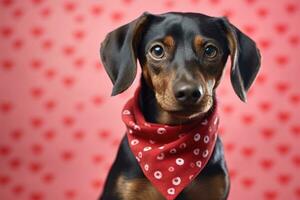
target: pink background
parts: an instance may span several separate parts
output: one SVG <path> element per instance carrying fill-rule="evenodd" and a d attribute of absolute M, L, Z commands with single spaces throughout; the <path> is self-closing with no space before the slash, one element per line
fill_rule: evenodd
<path fill-rule="evenodd" d="M 134 19 L 146 10 L 155 13 L 171 11 L 187 11 L 200 12 L 216 16 L 228 15 L 231 22 L 255 39 L 260 47 L 262 55 L 262 69 L 249 95 L 247 104 L 242 103 L 235 95 L 229 81 L 228 72 L 218 90 L 221 114 L 221 126 L 220 133 L 225 146 L 225 151 L 232 182 L 230 200 L 274 199 L 289 200 L 300 199 L 300 92 L 299 88 L 300 62 L 300 3 L 296 0 L 239 0 L 160 0 L 112 0 L 60 1 L 32 0 L 28 1 L 0 0 L 0 163 L 0 200 L 83 199 L 96 199 L 101 192 L 106 176 L 115 156 L 118 145 L 125 129 L 121 121 L 120 112 L 125 101 L 130 97 L 136 85 L 124 94 L 111 98 L 110 94 L 112 86 L 99 60 L 99 45 L 107 33 L 117 27 Z"/>

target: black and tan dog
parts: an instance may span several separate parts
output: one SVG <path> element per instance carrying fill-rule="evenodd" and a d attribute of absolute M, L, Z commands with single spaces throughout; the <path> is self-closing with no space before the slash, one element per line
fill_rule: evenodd
<path fill-rule="evenodd" d="M 255 79 L 260 67 L 260 54 L 254 42 L 224 18 L 217 18 L 195 13 L 177 13 L 173 12 L 159 15 L 145 13 L 137 19 L 109 33 L 101 46 L 101 57 L 105 68 L 114 85 L 112 95 L 116 95 L 127 89 L 132 83 L 136 75 L 137 67 L 136 59 L 138 59 L 142 68 L 140 107 L 147 121 L 163 124 L 175 125 L 189 122 L 196 119 L 209 111 L 213 107 L 215 91 L 220 82 L 228 56 L 231 56 L 231 81 L 235 92 L 242 101 L 246 101 L 246 93 Z M 164 199 L 145 177 L 129 148 L 127 137 L 124 137 L 120 146 L 117 157 L 108 176 L 103 193 L 99 199 L 103 200 L 160 200 Z M 188 187 L 184 189 L 176 199 L 181 200 L 220 200 L 227 199 L 230 183 L 223 152 L 223 147 L 219 137 L 212 155 L 208 163 L 203 170 Z"/>

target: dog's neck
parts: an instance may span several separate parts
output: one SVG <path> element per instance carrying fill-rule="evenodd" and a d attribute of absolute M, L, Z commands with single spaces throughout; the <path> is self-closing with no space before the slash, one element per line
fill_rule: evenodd
<path fill-rule="evenodd" d="M 194 120 L 198 120 L 201 116 L 198 117 L 193 119 L 185 118 L 180 118 L 171 113 L 166 111 L 161 108 L 156 99 L 153 90 L 147 85 L 146 81 L 142 78 L 141 83 L 141 90 L 140 97 L 139 101 L 142 112 L 147 122 L 162 124 L 173 125 L 177 125 L 184 124 L 190 122 Z"/>

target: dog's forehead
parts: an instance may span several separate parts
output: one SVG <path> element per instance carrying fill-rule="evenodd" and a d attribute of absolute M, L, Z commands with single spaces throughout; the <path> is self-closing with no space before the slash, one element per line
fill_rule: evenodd
<path fill-rule="evenodd" d="M 217 39 L 221 36 L 220 26 L 218 22 L 218 18 L 207 16 L 202 14 L 194 13 L 167 13 L 160 15 L 155 15 L 151 21 L 148 25 L 147 29 L 145 32 L 144 38 L 148 41 L 154 40 L 162 38 L 166 36 L 173 36 L 175 40 L 179 40 L 183 39 L 192 38 L 198 35 L 209 38 L 213 38 Z"/>

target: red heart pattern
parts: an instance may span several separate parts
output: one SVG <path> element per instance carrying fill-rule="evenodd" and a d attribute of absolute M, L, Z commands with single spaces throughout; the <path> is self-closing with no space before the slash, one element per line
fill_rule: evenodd
<path fill-rule="evenodd" d="M 220 101 L 220 134 L 224 143 L 225 153 L 232 182 L 229 200 L 244 199 L 272 200 L 286 199 L 295 200 L 300 199 L 300 151 L 300 92 L 299 88 L 300 14 L 300 3 L 296 0 L 277 0 L 269 1 L 247 0 L 236 1 L 232 0 L 164 0 L 155 2 L 147 0 L 115 0 L 114 2 L 106 0 L 88 1 L 0 0 L 0 163 L 0 199 L 10 200 L 83 199 L 96 199 L 102 191 L 106 176 L 115 156 L 119 143 L 125 132 L 125 128 L 120 117 L 121 110 L 126 100 L 131 97 L 138 81 L 125 93 L 114 98 L 110 97 L 112 85 L 99 60 L 99 49 L 100 43 L 108 32 L 134 19 L 145 11 L 156 13 L 176 11 L 200 12 L 215 16 L 227 16 L 232 22 L 256 41 L 262 53 L 262 68 L 249 94 L 248 103 L 244 105 L 235 95 L 229 81 L 229 63 L 222 83 L 218 89 L 218 94 Z"/>

